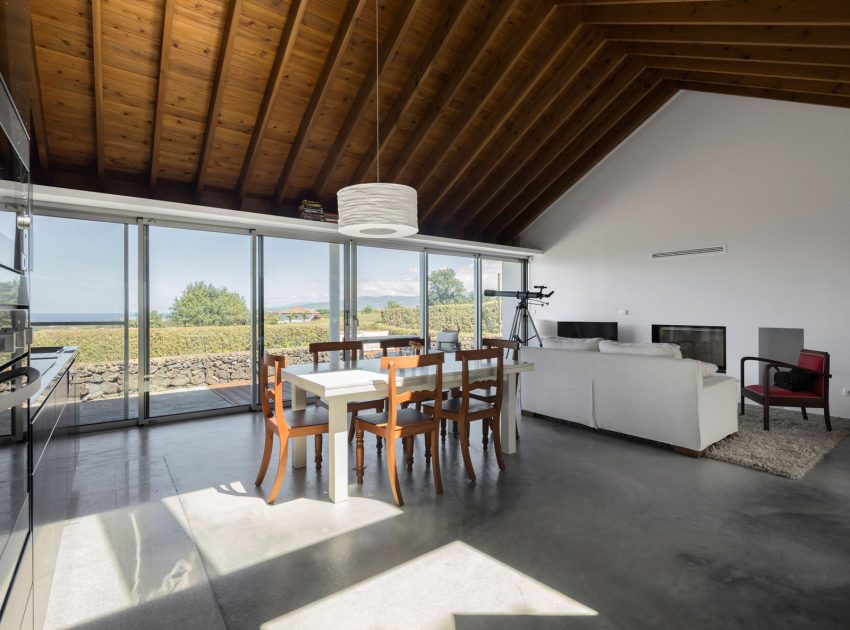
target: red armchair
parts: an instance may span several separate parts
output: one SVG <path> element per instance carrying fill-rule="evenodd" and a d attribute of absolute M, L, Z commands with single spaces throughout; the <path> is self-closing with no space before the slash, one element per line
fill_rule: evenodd
<path fill-rule="evenodd" d="M 763 405 L 764 430 L 769 430 L 769 410 L 770 406 L 785 407 L 800 407 L 804 418 L 808 419 L 807 408 L 823 408 L 827 432 L 832 430 L 829 409 L 830 354 L 826 352 L 802 349 L 796 365 L 759 357 L 745 357 L 741 359 L 741 403 L 740 414 L 744 415 L 744 399 L 749 399 Z M 771 372 L 780 368 L 797 368 L 817 375 L 810 389 L 806 391 L 792 391 L 778 387 L 772 383 Z M 763 385 L 744 385 L 744 367 L 746 361 L 758 361 L 763 363 Z"/>

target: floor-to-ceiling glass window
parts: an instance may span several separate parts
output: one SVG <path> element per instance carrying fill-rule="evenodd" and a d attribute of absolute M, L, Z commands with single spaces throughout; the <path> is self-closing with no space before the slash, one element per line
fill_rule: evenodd
<path fill-rule="evenodd" d="M 428 253 L 428 282 L 427 287 L 428 309 L 428 333 L 430 345 L 434 349 L 453 350 L 456 343 L 461 349 L 470 349 L 476 347 L 475 332 L 475 268 L 476 259 L 471 256 L 461 256 Z"/>
<path fill-rule="evenodd" d="M 417 251 L 392 249 L 358 245 L 356 251 L 356 269 L 357 337 L 366 340 L 365 348 L 368 354 L 378 354 L 378 345 L 374 340 L 390 336 L 418 336 L 422 335 L 421 308 L 421 253 Z"/>
<path fill-rule="evenodd" d="M 521 291 L 523 284 L 523 263 L 519 261 L 506 261 L 491 259 L 481 259 L 482 288 L 482 337 L 505 338 L 510 338 L 514 314 L 517 303 L 516 299 L 497 296 L 484 296 L 483 291 L 491 290 L 502 291 Z"/>
<path fill-rule="evenodd" d="M 292 364 L 310 362 L 312 358 L 308 351 L 309 343 L 341 340 L 343 335 L 344 321 L 344 245 L 340 244 L 270 237 L 263 237 L 263 286 L 264 308 L 263 344 L 267 350 L 286 354 Z"/>
<path fill-rule="evenodd" d="M 248 405 L 251 401 L 251 329 L 250 324 L 251 248 L 249 235 L 152 226 L 148 230 L 148 266 L 149 333 L 148 416 L 155 417 Z"/>
<path fill-rule="evenodd" d="M 80 423 L 87 424 L 117 421 L 137 417 L 138 353 L 136 332 L 135 259 L 136 225 L 43 216 L 34 219 L 33 268 L 31 279 L 31 309 L 34 328 L 33 350 L 49 354 L 52 347 L 79 345 L 79 355 L 73 377 L 80 397 Z"/>

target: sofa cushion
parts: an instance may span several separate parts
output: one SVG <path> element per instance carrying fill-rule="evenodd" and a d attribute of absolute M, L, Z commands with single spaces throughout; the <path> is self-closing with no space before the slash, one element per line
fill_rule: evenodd
<path fill-rule="evenodd" d="M 702 376 L 704 378 L 710 377 L 716 374 L 718 370 L 718 366 L 710 362 L 706 362 L 698 361 Z"/>
<path fill-rule="evenodd" d="M 681 359 L 682 357 L 681 351 L 678 345 L 670 343 L 630 343 L 604 340 L 599 343 L 599 351 L 603 353 L 621 354 L 666 357 Z"/>
<path fill-rule="evenodd" d="M 554 336 L 542 337 L 543 347 L 578 351 L 599 351 L 599 344 L 603 338 L 570 338 Z"/>

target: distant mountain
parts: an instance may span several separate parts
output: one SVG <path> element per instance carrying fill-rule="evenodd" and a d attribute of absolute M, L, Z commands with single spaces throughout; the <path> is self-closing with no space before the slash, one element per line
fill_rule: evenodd
<path fill-rule="evenodd" d="M 359 310 L 368 305 L 374 308 L 385 308 L 388 302 L 395 302 L 404 307 L 412 307 L 419 306 L 419 296 L 358 296 L 357 303 Z M 329 308 L 329 304 L 326 300 L 325 302 L 293 302 L 282 305 L 266 306 L 266 310 L 273 311 L 282 310 L 290 307 L 299 306 L 314 309 L 325 309 Z"/>

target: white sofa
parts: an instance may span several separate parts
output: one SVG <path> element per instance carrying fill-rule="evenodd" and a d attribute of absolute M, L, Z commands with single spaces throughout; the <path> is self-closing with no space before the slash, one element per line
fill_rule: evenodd
<path fill-rule="evenodd" d="M 737 398 L 737 381 L 721 374 L 703 377 L 701 364 L 695 360 L 532 347 L 522 347 L 521 359 L 535 364 L 534 372 L 522 373 L 520 394 L 522 411 L 539 414 L 672 445 L 682 452 L 698 456 L 710 445 L 738 431 Z"/>

